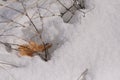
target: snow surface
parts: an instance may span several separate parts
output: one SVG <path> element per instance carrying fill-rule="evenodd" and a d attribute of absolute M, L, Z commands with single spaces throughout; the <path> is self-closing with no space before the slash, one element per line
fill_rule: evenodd
<path fill-rule="evenodd" d="M 88 69 L 88 72 L 86 76 L 86 80 L 120 80 L 120 37 L 119 36 L 120 35 L 120 0 L 86 0 L 87 9 L 85 10 L 86 14 L 85 17 L 83 17 L 83 14 L 78 11 L 76 11 L 74 18 L 71 21 L 72 24 L 65 23 L 63 21 L 62 18 L 59 17 L 57 16 L 56 17 L 45 18 L 44 23 L 45 23 L 43 35 L 46 36 L 44 38 L 46 41 L 53 43 L 54 48 L 51 49 L 52 58 L 48 62 L 44 62 L 39 56 L 36 56 L 31 58 L 28 57 L 21 57 L 20 59 L 19 57 L 16 56 L 15 54 L 9 53 L 5 50 L 5 47 L 3 45 L 0 45 L 0 61 L 4 61 L 11 64 L 13 64 L 21 67 L 17 67 L 17 68 L 6 66 L 5 65 L 1 64 L 2 67 L 0 67 L 0 80 L 14 80 L 13 77 L 15 78 L 15 80 L 77 80 L 78 78 L 85 69 Z M 25 33 L 25 29 L 22 28 L 18 28 L 16 30 L 15 29 L 8 32 L 6 32 L 6 34 L 15 34 L 19 36 L 23 36 L 24 35 L 27 34 L 27 32 Z M 20 41 L 19 40 L 12 37 L 10 38 L 9 36 L 7 39 L 6 37 L 2 37 L 0 38 L 2 41 L 13 42 L 13 43 L 24 43 L 24 41 Z M 55 10 L 57 14 L 60 12 L 57 10 L 56 9 L 59 9 L 59 8 L 56 8 Z M 28 33 L 31 33 L 31 35 L 35 33 L 31 33 L 32 31 L 28 31 Z M 1 32 L 3 28 L 2 26 L 0 26 Z M 2 67 L 5 67 L 6 70 L 9 71 L 7 72 Z M 8 72 L 13 76 L 12 78 L 8 73 Z M 57 7 L 56 3 L 53 5 Z M 29 35 L 23 37 L 29 37 Z M 25 20 L 23 19 L 23 23 Z M 5 28 L 4 29 L 7 29 L 8 27 Z M 62 1 L 65 1 L 65 0 L 62 0 Z M 36 25 L 37 25 L 37 22 L 36 22 Z M 31 11 L 31 13 L 33 12 Z M 57 44 L 59 44 L 58 46 Z M 17 53 L 16 51 L 15 53 Z"/>

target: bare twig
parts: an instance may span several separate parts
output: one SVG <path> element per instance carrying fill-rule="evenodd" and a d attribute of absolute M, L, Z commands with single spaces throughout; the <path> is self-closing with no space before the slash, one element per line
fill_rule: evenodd
<path fill-rule="evenodd" d="M 26 26 L 13 20 L 1 15 L 0 16 L 1 17 L 10 21 L 11 22 L 18 24 L 23 27 L 27 27 Z"/>
<path fill-rule="evenodd" d="M 73 17 L 75 15 L 73 15 L 65 22 L 69 23 L 67 22 L 71 22 L 70 21 Z"/>
<path fill-rule="evenodd" d="M 24 41 L 26 42 L 28 41 L 24 39 L 15 35 L 6 35 L 0 34 L 0 37 L 15 37 Z"/>
<path fill-rule="evenodd" d="M 3 4 L 0 4 L 0 6 L 8 8 L 15 11 L 20 13 L 23 14 L 25 14 L 19 10 L 16 9 L 8 6 L 4 6 Z"/>
<path fill-rule="evenodd" d="M 1 68 L 5 71 L 11 76 L 13 80 L 16 80 L 14 76 L 8 71 L 3 67 L 1 65 L 0 68 Z"/>
<path fill-rule="evenodd" d="M 87 69 L 83 72 L 81 72 L 83 73 L 79 76 L 77 80 L 85 80 L 85 76 L 87 75 L 88 71 L 88 69 Z"/>
<path fill-rule="evenodd" d="M 24 8 L 25 14 L 33 26 L 39 36 L 40 40 L 41 40 L 43 45 L 44 45 L 45 51 L 45 59 L 43 60 L 47 61 L 47 57 L 48 55 L 47 51 L 45 47 L 45 43 L 42 38 L 40 31 L 39 31 L 34 23 L 28 14 L 25 6 L 23 2 L 21 0 L 22 7 Z M 40 13 L 40 11 L 38 5 L 39 4 L 36 5 L 39 13 L 39 17 L 41 22 L 42 22 L 42 32 L 43 30 L 43 18 Z"/>
<path fill-rule="evenodd" d="M 69 10 L 73 7 L 67 8 L 61 1 L 57 0 L 66 10 L 65 13 L 62 13 L 63 16 L 66 12 L 70 11 L 69 12 L 74 15 L 74 13 Z"/>
<path fill-rule="evenodd" d="M 39 37 L 41 41 L 44 46 L 45 50 L 45 59 L 43 60 L 47 61 L 48 59 L 48 53 L 45 47 L 46 45 L 42 38 L 42 37 L 41 33 Z M 41 16 L 38 4 L 37 3 L 37 7 L 39 14 L 40 21 L 42 22 L 42 32 L 43 30 L 43 17 Z"/>
<path fill-rule="evenodd" d="M 0 33 L 0 37 L 1 36 L 5 33 L 15 28 L 18 28 L 18 26 L 16 26 L 11 28 L 10 28 L 3 31 L 1 35 Z"/>
<path fill-rule="evenodd" d="M 61 13 L 61 17 L 62 17 L 68 12 L 69 12 L 73 15 L 69 18 L 70 19 L 66 21 L 67 23 L 71 20 L 74 15 L 75 12 L 71 12 L 73 11 L 71 10 L 73 7 L 77 10 L 81 12 L 85 15 L 85 12 L 79 9 L 85 9 L 85 4 L 84 0 L 79 1 L 77 0 L 72 0 L 74 1 L 72 5 L 68 8 L 59 0 L 56 0 L 67 10 L 65 12 Z"/>
<path fill-rule="evenodd" d="M 19 44 L 9 43 L 0 41 L 0 44 L 3 44 L 8 52 L 11 52 L 12 50 L 19 51 L 18 49 L 14 48 L 12 48 L 12 45 L 19 46 L 21 46 Z"/>
<path fill-rule="evenodd" d="M 19 67 L 19 66 L 12 64 L 11 64 L 7 62 L 0 61 L 0 64 L 8 65 L 13 67 L 17 67 L 15 68 Z"/>
<path fill-rule="evenodd" d="M 26 8 L 23 2 L 21 0 L 22 7 L 24 8 L 25 14 L 33 26 L 37 33 L 39 33 L 39 31 L 32 20 L 31 19 L 27 12 Z"/>
<path fill-rule="evenodd" d="M 18 49 L 14 48 L 12 48 L 12 45 L 17 46 L 21 46 L 18 44 L 5 42 L 0 41 L 0 44 L 3 44 L 8 52 L 11 52 L 13 50 L 18 51 Z M 29 42 L 27 40 L 23 39 L 20 37 L 13 35 L 0 35 L 1 38 L 2 36 L 5 37 L 9 37 L 10 36 L 11 37 L 12 36 L 20 39 L 26 42 Z"/>
<path fill-rule="evenodd" d="M 9 44 L 12 45 L 21 46 L 19 44 L 9 43 L 0 41 L 0 43 L 6 46 Z"/>

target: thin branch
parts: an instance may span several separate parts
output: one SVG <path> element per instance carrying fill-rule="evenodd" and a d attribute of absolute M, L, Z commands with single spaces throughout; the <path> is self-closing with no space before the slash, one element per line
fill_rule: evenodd
<path fill-rule="evenodd" d="M 70 21 L 73 17 L 75 15 L 73 15 L 69 18 L 70 19 L 66 21 L 67 23 L 70 22 Z"/>
<path fill-rule="evenodd" d="M 4 33 L 9 31 L 15 28 L 18 28 L 18 26 L 17 26 L 10 28 L 3 31 L 1 35 L 0 33 L 0 36 L 4 34 Z"/>
<path fill-rule="evenodd" d="M 63 4 L 61 1 L 57 0 L 67 11 L 68 8 L 64 5 Z"/>
<path fill-rule="evenodd" d="M 39 37 L 41 41 L 44 46 L 45 52 L 45 59 L 43 60 L 47 61 L 49 59 L 47 59 L 48 57 L 48 53 L 45 47 L 46 45 L 43 40 L 42 37 L 41 33 Z M 41 22 L 42 22 L 42 32 L 43 30 L 43 17 L 41 16 L 38 4 L 36 5 L 39 13 L 39 17 Z"/>
<path fill-rule="evenodd" d="M 12 36 L 22 40 L 26 42 L 28 42 L 28 41 L 22 38 L 15 35 L 5 35 L 1 34 L 0 37 L 3 37 L 1 36 L 6 37 L 12 37 Z"/>
<path fill-rule="evenodd" d="M 65 14 L 75 5 L 73 5 L 67 9 L 64 13 L 62 13 L 61 17 L 65 16 L 63 15 Z M 73 15 L 75 14 L 71 12 Z"/>
<path fill-rule="evenodd" d="M 17 46 L 21 46 L 21 45 L 13 43 L 4 42 L 0 41 L 0 44 L 3 44 L 8 52 L 11 52 L 13 50 L 18 51 L 18 49 L 12 48 L 12 45 Z M 27 40 L 26 40 L 14 35 L 0 35 L 1 36 L 5 36 L 3 37 L 7 36 L 5 37 L 12 36 L 13 36 L 23 40 L 28 43 Z"/>
<path fill-rule="evenodd" d="M 3 67 L 1 65 L 0 68 L 1 68 L 5 71 L 11 76 L 13 80 L 16 80 L 14 76 L 8 71 Z"/>
<path fill-rule="evenodd" d="M 78 8 L 76 6 L 76 0 L 74 0 L 74 3 L 68 8 L 62 4 L 63 3 L 58 0 L 57 1 L 67 10 L 63 13 L 61 13 L 61 17 L 63 17 L 68 11 L 73 15 L 68 19 L 70 20 L 66 21 L 67 23 L 71 20 L 74 15 L 74 11 L 73 13 L 71 10 L 74 6 L 78 11 Z"/>
<path fill-rule="evenodd" d="M 44 18 L 45 18 L 54 17 L 52 16 L 42 16 L 44 20 Z M 40 17 L 38 16 L 34 17 L 36 18 L 32 18 L 35 19 Z M 57 16 L 62 16 L 60 15 L 54 15 Z"/>
<path fill-rule="evenodd" d="M 13 45 L 20 46 L 19 44 L 9 43 L 0 41 L 0 43 L 6 46 L 7 46 L 7 44 Z"/>
<path fill-rule="evenodd" d="M 12 48 L 12 45 L 19 46 L 21 46 L 19 44 L 9 43 L 0 41 L 0 44 L 3 44 L 8 52 L 11 52 L 12 50 L 19 51 L 18 49 L 14 48 Z"/>
<path fill-rule="evenodd" d="M 75 14 L 70 11 L 71 8 L 66 8 L 68 7 L 64 6 L 64 4 L 58 0 L 57 0 L 64 8 L 72 14 L 74 15 Z M 65 14 L 65 13 L 64 12 L 64 14 Z"/>
<path fill-rule="evenodd" d="M 49 12 L 53 15 L 51 16 L 42 16 L 41 14 L 42 19 L 45 18 L 56 16 L 61 16 L 59 15 L 55 15 L 54 12 L 53 12 L 50 10 L 46 8 L 42 7 L 37 7 L 44 10 L 50 11 Z M 36 14 L 38 11 L 38 8 L 37 10 L 37 11 L 35 11 L 31 18 L 31 19 L 35 19 L 39 17 L 41 16 L 38 16 L 34 18 L 33 18 Z M 40 13 L 39 12 L 39 14 L 40 14 Z"/>
<path fill-rule="evenodd" d="M 11 22 L 21 25 L 22 27 L 26 27 L 26 26 L 13 20 L 1 15 L 0 16 L 1 17 L 10 21 Z"/>
<path fill-rule="evenodd" d="M 9 21 L 0 21 L 0 23 L 7 23 L 11 21 Z"/>
<path fill-rule="evenodd" d="M 44 9 L 48 11 L 54 16 L 54 12 L 52 12 L 52 11 L 48 9 L 43 7 L 39 7 L 39 8 Z"/>
<path fill-rule="evenodd" d="M 0 6 L 2 6 L 10 9 L 20 13 L 23 14 L 25 13 L 23 12 L 22 12 L 14 8 L 7 6 L 2 5 L 4 4 L 0 4 Z"/>
<path fill-rule="evenodd" d="M 87 69 L 83 72 L 82 73 L 78 78 L 77 80 L 84 80 L 86 75 L 87 75 L 88 71 L 88 69 Z"/>
<path fill-rule="evenodd" d="M 10 65 L 10 66 L 18 68 L 16 67 L 20 67 L 19 66 L 12 64 L 5 62 L 2 61 L 2 63 L 0 60 L 0 64 Z"/>
<path fill-rule="evenodd" d="M 25 14 L 33 26 L 37 33 L 39 33 L 39 31 L 32 20 L 31 19 L 27 12 L 27 11 L 22 1 L 21 2 L 23 9 L 24 7 Z"/>

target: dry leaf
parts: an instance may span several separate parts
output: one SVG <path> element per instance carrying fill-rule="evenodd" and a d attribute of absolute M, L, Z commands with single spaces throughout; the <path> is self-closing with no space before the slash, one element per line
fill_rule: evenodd
<path fill-rule="evenodd" d="M 20 51 L 20 55 L 23 56 L 33 56 L 34 51 L 30 49 L 28 45 L 20 45 L 18 49 Z"/>
<path fill-rule="evenodd" d="M 30 41 L 29 44 L 21 45 L 19 46 L 18 50 L 20 51 L 20 55 L 23 56 L 31 56 L 32 57 L 34 53 L 41 52 L 42 52 L 51 47 L 53 45 L 49 44 L 49 43 L 44 46 L 45 45 L 39 45 L 36 43 L 32 41 Z"/>

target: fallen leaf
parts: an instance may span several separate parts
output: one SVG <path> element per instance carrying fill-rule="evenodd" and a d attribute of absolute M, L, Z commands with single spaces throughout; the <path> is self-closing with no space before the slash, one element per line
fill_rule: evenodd
<path fill-rule="evenodd" d="M 20 53 L 21 56 L 31 56 L 31 58 L 34 54 L 35 53 L 39 52 L 43 52 L 47 49 L 48 49 L 53 45 L 48 43 L 45 45 L 42 44 L 40 45 L 32 41 L 30 41 L 29 44 L 21 45 L 18 47 L 18 49 Z"/>

